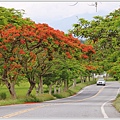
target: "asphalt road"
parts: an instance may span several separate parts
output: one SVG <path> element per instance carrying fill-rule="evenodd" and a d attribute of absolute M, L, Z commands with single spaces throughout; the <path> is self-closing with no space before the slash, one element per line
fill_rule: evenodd
<path fill-rule="evenodd" d="M 116 95 L 120 92 L 120 83 L 118 82 L 107 82 L 106 86 L 101 86 L 91 85 L 87 87 L 86 87 L 77 94 L 73 96 L 67 98 L 49 101 L 41 103 L 27 104 L 13 105 L 5 106 L 1 106 L 0 109 L 0 118 L 20 119 L 63 119 L 70 119 L 93 118 L 120 118 L 120 112 L 119 114 L 113 106 L 111 101 L 115 99 Z"/>

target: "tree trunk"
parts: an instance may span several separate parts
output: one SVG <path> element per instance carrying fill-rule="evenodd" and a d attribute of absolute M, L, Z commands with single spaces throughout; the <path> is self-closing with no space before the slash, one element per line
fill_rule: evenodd
<path fill-rule="evenodd" d="M 5 83 L 8 89 L 12 99 L 16 99 L 15 84 L 14 82 L 10 83 L 7 81 L 5 81 Z"/>
<path fill-rule="evenodd" d="M 28 90 L 27 95 L 28 97 L 30 95 L 32 91 L 35 86 L 35 82 L 33 80 L 29 80 L 30 86 Z"/>
<path fill-rule="evenodd" d="M 15 100 L 16 99 L 16 95 L 15 88 L 15 83 L 13 82 L 12 81 L 11 86 L 12 96 Z"/>
<path fill-rule="evenodd" d="M 64 80 L 64 91 L 67 91 L 68 89 L 68 80 Z"/>
<path fill-rule="evenodd" d="M 88 77 L 88 81 L 90 82 L 90 74 Z"/>
<path fill-rule="evenodd" d="M 54 86 L 54 94 L 56 94 L 57 93 L 56 86 Z"/>
<path fill-rule="evenodd" d="M 83 82 L 86 82 L 87 81 L 87 77 L 85 77 L 87 76 L 83 77 Z"/>
<path fill-rule="evenodd" d="M 81 84 L 83 79 L 82 75 L 81 74 L 80 79 Z"/>
<path fill-rule="evenodd" d="M 7 74 L 7 70 L 5 68 L 2 78 L 2 82 L 5 83 L 5 84 L 8 89 L 10 94 L 13 99 L 16 99 L 15 84 L 15 82 L 14 81 L 10 83 L 8 81 Z"/>
<path fill-rule="evenodd" d="M 38 87 L 38 91 L 41 95 L 43 92 L 43 80 L 41 75 L 39 75 L 39 82 Z"/>
<path fill-rule="evenodd" d="M 82 83 L 84 83 L 86 80 L 87 79 L 83 76 L 80 76 L 81 82 Z"/>
<path fill-rule="evenodd" d="M 73 79 L 73 88 L 76 87 L 76 79 Z"/>
<path fill-rule="evenodd" d="M 52 92 L 52 84 L 50 84 L 49 87 L 49 93 L 51 96 Z"/>
<path fill-rule="evenodd" d="M 92 80 L 94 81 L 95 80 L 94 75 L 94 73 L 92 73 Z"/>
<path fill-rule="evenodd" d="M 38 96 L 39 91 L 38 93 L 38 86 L 37 88 L 35 84 L 36 95 Z"/>
<path fill-rule="evenodd" d="M 58 91 L 59 94 L 61 92 L 61 88 L 59 86 Z"/>
<path fill-rule="evenodd" d="M 110 75 L 106 73 L 105 79 L 107 80 L 109 76 Z"/>

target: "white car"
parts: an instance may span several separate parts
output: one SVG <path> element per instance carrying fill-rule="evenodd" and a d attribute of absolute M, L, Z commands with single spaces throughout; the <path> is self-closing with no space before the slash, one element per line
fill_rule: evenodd
<path fill-rule="evenodd" d="M 100 78 L 98 79 L 96 84 L 99 85 L 104 85 L 105 87 L 106 83 L 106 80 L 105 82 L 104 78 Z"/>

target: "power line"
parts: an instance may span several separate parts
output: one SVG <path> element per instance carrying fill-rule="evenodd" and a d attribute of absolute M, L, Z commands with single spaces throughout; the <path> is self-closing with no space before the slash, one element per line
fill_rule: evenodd
<path fill-rule="evenodd" d="M 98 2 L 94 2 L 96 3 L 88 4 L 90 6 L 94 6 L 96 8 L 96 12 L 97 12 Z M 78 4 L 78 2 L 75 3 L 69 6 L 74 6 Z"/>
<path fill-rule="evenodd" d="M 96 8 L 96 13 L 97 11 L 98 3 L 96 2 L 93 4 L 88 5 L 91 6 L 95 6 Z"/>
<path fill-rule="evenodd" d="M 77 1 L 75 4 L 70 5 L 70 6 L 74 6 L 79 3 Z"/>

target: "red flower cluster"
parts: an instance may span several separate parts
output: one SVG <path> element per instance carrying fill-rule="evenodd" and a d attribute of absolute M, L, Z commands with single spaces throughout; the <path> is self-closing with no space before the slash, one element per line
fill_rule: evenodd
<path fill-rule="evenodd" d="M 14 56 L 10 57 L 10 61 L 14 61 L 16 59 L 13 57 Z"/>
<path fill-rule="evenodd" d="M 72 57 L 69 52 L 66 52 L 67 57 L 71 59 Z"/>
<path fill-rule="evenodd" d="M 95 54 L 95 51 L 91 45 L 85 45 L 83 46 L 82 47 L 82 52 L 88 53 L 92 52 L 90 53 Z"/>
<path fill-rule="evenodd" d="M 30 52 L 30 56 L 35 60 L 36 59 L 36 55 L 32 52 Z"/>
<path fill-rule="evenodd" d="M 89 57 L 85 54 L 83 54 L 82 53 L 81 58 L 87 59 Z"/>
<path fill-rule="evenodd" d="M 23 39 L 20 40 L 21 44 L 25 44 L 25 40 Z"/>
<path fill-rule="evenodd" d="M 6 46 L 5 45 L 1 45 L 0 48 L 4 49 L 5 51 L 8 50 Z"/>
<path fill-rule="evenodd" d="M 81 43 L 79 39 L 73 37 L 72 34 L 67 35 L 63 32 L 59 30 L 56 30 L 46 24 L 35 24 L 35 22 L 32 26 L 30 25 L 26 25 L 19 27 L 18 28 L 10 24 L 6 26 L 0 30 L 0 34 L 2 39 L 2 41 L 0 44 L 0 50 L 6 50 L 10 52 L 10 50 L 12 50 L 12 54 L 19 54 L 24 55 L 28 52 L 30 56 L 28 56 L 34 58 L 29 62 L 32 62 L 32 60 L 36 60 L 36 54 L 33 52 L 32 51 L 36 50 L 36 51 L 40 48 L 43 50 L 45 50 L 45 52 L 50 50 L 51 51 L 53 52 L 58 50 L 57 46 L 59 45 L 61 52 L 64 52 L 66 56 L 70 59 L 72 58 L 72 54 L 76 53 L 76 51 L 81 51 L 83 52 L 83 56 L 82 54 L 81 58 L 86 59 L 88 58 L 88 54 L 86 53 L 95 53 L 95 52 L 92 46 L 85 45 Z M 14 61 L 15 59 L 14 57 L 10 57 L 10 61 Z M 52 53 L 48 56 L 52 58 Z M 0 54 L 0 57 L 5 56 Z M 18 49 L 21 48 L 20 50 Z M 45 55 L 47 55 L 46 53 Z M 46 44 L 43 44 L 44 43 Z M 3 52 L 4 54 L 4 51 Z"/>
<path fill-rule="evenodd" d="M 96 70 L 96 68 L 94 66 L 88 65 L 89 66 L 85 66 L 87 70 Z"/>
<path fill-rule="evenodd" d="M 22 49 L 20 49 L 19 54 L 25 54 L 24 50 Z"/>

